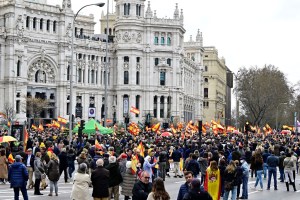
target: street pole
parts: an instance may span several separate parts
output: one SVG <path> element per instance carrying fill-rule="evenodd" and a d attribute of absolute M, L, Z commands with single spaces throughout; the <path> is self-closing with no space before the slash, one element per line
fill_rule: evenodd
<path fill-rule="evenodd" d="M 107 92 L 108 82 L 107 71 L 108 73 L 107 67 L 108 69 L 108 37 L 109 25 L 108 21 L 109 23 L 109 0 L 107 0 L 107 9 L 106 26 L 106 54 L 105 71 L 105 75 L 104 73 L 105 77 L 104 76 L 105 84 L 105 91 L 104 108 L 104 117 L 103 126 L 106 127 L 107 115 L 107 102 L 108 102 L 107 100 L 108 96 Z"/>
<path fill-rule="evenodd" d="M 106 4 L 104 3 L 96 3 L 92 4 L 89 4 L 84 6 L 80 8 L 74 16 L 73 18 L 72 27 L 72 31 L 71 50 L 71 59 L 70 74 L 70 78 L 69 76 L 70 82 L 70 90 L 69 101 L 70 99 L 69 108 L 69 137 L 70 143 L 71 145 L 72 138 L 73 120 L 72 118 L 73 114 L 73 87 L 74 69 L 74 46 L 75 28 L 75 21 L 79 13 L 82 9 L 86 7 L 96 5 L 94 6 L 102 7 Z"/>
<path fill-rule="evenodd" d="M 276 133 L 278 129 L 278 109 L 280 105 L 285 105 L 289 103 L 286 102 L 282 102 L 284 103 L 279 103 L 276 108 L 276 125 L 275 123 L 276 127 Z"/>

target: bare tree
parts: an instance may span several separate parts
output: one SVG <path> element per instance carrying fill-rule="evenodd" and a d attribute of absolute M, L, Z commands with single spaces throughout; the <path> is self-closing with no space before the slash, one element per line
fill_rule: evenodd
<path fill-rule="evenodd" d="M 48 108 L 49 104 L 48 100 L 43 99 L 39 98 L 26 97 L 26 104 L 27 112 L 29 112 L 31 116 L 31 117 L 35 118 L 39 118 L 41 113 L 43 110 Z"/>
<path fill-rule="evenodd" d="M 249 69 L 244 68 L 240 69 L 240 73 L 237 80 L 237 86 L 235 89 L 238 93 L 239 99 L 246 118 L 251 124 L 256 125 L 263 125 L 268 122 L 271 126 L 275 127 L 275 123 L 276 113 L 280 107 L 281 111 L 283 108 L 280 104 L 284 103 L 291 102 L 293 98 L 293 92 L 292 88 L 288 84 L 285 75 L 275 67 L 271 65 L 262 68 L 252 67 Z M 243 124 L 244 122 L 239 123 Z"/>
<path fill-rule="evenodd" d="M 4 108 L 3 112 L 6 116 L 6 120 L 9 121 L 11 121 L 15 119 L 16 115 L 16 113 L 14 108 L 10 103 L 6 103 L 4 104 Z"/>

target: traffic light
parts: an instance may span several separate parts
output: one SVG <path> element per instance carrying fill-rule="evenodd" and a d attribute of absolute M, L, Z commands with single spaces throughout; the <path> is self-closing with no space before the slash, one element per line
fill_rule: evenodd
<path fill-rule="evenodd" d="M 80 126 L 82 129 L 83 131 L 85 124 L 85 120 L 81 120 L 80 125 Z"/>

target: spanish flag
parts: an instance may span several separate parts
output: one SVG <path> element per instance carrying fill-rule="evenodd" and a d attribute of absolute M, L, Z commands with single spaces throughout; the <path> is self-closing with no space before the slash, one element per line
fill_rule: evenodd
<path fill-rule="evenodd" d="M 95 139 L 95 145 L 96 149 L 101 150 L 103 150 L 102 146 L 100 145 L 97 139 Z"/>
<path fill-rule="evenodd" d="M 131 161 L 132 165 L 131 170 L 132 168 L 132 174 L 136 174 L 137 170 L 137 165 L 139 160 L 138 159 L 136 155 L 132 155 Z"/>
<path fill-rule="evenodd" d="M 24 141 L 25 146 L 25 150 L 26 152 L 27 140 L 28 142 L 29 135 L 27 130 L 25 127 Z"/>
<path fill-rule="evenodd" d="M 140 150 L 140 154 L 143 158 L 144 156 L 145 149 L 144 146 L 142 142 L 140 142 L 137 148 L 138 149 Z"/>
<path fill-rule="evenodd" d="M 40 131 L 44 131 L 44 128 L 42 124 L 39 124 L 38 130 Z"/>
<path fill-rule="evenodd" d="M 12 153 L 10 153 L 8 157 L 8 161 L 11 165 L 14 161 L 14 159 Z"/>
<path fill-rule="evenodd" d="M 213 200 L 218 200 L 220 199 L 221 187 L 221 180 L 220 171 L 219 169 L 215 171 L 211 170 L 211 169 L 209 166 L 206 171 L 206 174 L 204 183 L 204 187 L 206 191 L 210 194 Z"/>
<path fill-rule="evenodd" d="M 140 110 L 138 108 L 131 106 L 130 112 L 137 114 L 140 114 Z"/>
<path fill-rule="evenodd" d="M 9 120 L 7 123 L 8 128 L 9 127 L 11 126 L 11 122 Z"/>
<path fill-rule="evenodd" d="M 58 120 L 57 121 L 62 124 L 66 124 L 67 123 L 67 119 L 66 119 L 62 117 L 58 116 Z"/>
<path fill-rule="evenodd" d="M 159 131 L 160 127 L 160 123 L 158 123 L 156 124 L 151 127 L 153 132 L 157 133 Z"/>
<path fill-rule="evenodd" d="M 36 127 L 33 123 L 31 127 L 31 128 L 35 130 L 37 129 L 37 125 Z"/>

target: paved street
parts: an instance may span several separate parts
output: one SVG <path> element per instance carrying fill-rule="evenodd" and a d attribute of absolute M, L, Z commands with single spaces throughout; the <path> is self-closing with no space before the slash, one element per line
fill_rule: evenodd
<path fill-rule="evenodd" d="M 290 192 L 287 192 L 286 189 L 285 184 L 278 182 L 278 191 L 274 191 L 274 189 L 272 186 L 270 191 L 265 190 L 263 191 L 256 191 L 250 188 L 254 186 L 255 181 L 254 177 L 249 179 L 249 199 L 262 200 L 299 200 L 300 196 L 300 176 L 297 174 L 296 187 L 299 190 L 296 192 L 293 191 L 292 186 L 290 186 Z M 59 182 L 59 195 L 57 198 L 56 196 L 50 197 L 48 196 L 49 190 L 49 186 L 46 190 L 40 191 L 45 195 L 41 196 L 33 196 L 33 190 L 28 191 L 29 195 L 29 199 L 43 200 L 64 199 L 70 199 L 70 194 L 72 187 L 72 183 L 64 183 L 62 177 Z M 167 191 L 168 191 L 171 197 L 171 200 L 176 200 L 178 192 L 180 185 L 184 183 L 184 178 L 173 178 L 171 172 L 171 178 L 167 178 L 165 183 Z M 9 183 L 5 185 L 0 185 L 0 200 L 13 200 L 13 190 L 9 187 Z M 266 187 L 267 181 L 264 179 L 264 190 Z M 120 196 L 120 200 L 124 200 L 124 196 Z M 90 193 L 93 191 L 90 189 Z"/>

